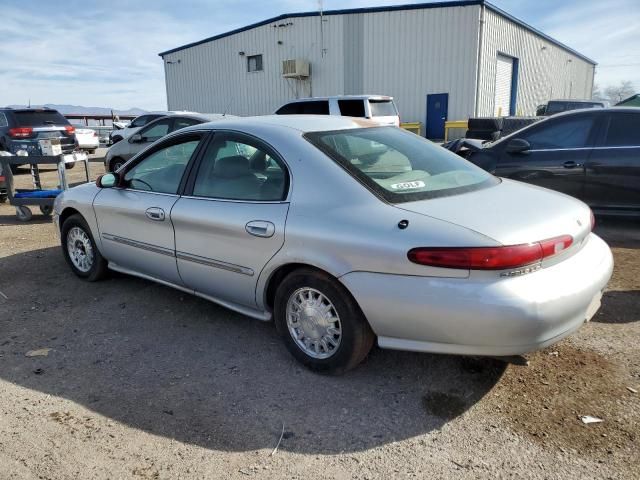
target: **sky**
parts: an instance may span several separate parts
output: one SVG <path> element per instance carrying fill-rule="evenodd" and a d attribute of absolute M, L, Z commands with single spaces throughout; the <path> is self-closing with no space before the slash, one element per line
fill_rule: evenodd
<path fill-rule="evenodd" d="M 48 0 L 2 0 L 0 23 L 0 58 L 0 105 L 56 103 L 124 109 L 135 107 L 151 110 L 166 109 L 163 63 L 157 53 L 285 13 L 318 10 L 319 0 L 153 0 L 93 2 L 84 0 L 65 0 L 64 5 Z M 640 14 L 640 0 L 492 0 L 493 4 L 598 62 L 595 82 L 602 88 L 628 79 L 640 91 L 640 28 L 636 25 Z M 423 2 L 406 0 L 323 0 L 324 10 Z"/>

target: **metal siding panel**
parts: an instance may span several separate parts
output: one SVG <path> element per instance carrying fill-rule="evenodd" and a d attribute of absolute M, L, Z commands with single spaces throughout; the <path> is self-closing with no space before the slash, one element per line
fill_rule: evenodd
<path fill-rule="evenodd" d="M 482 45 L 482 62 L 479 83 L 479 108 L 478 115 L 494 115 L 495 99 L 496 59 L 499 52 L 519 59 L 519 71 L 518 94 L 515 112 L 520 115 L 534 115 L 537 106 L 553 98 L 590 98 L 594 71 L 593 65 L 574 54 L 540 36 L 528 29 L 488 9 L 485 9 L 485 21 Z"/>

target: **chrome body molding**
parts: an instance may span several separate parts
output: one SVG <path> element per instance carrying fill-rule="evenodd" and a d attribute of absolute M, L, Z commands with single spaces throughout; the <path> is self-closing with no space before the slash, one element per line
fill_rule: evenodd
<path fill-rule="evenodd" d="M 169 249 L 133 240 L 114 235 L 107 233 L 103 233 L 101 237 L 105 240 L 111 241 L 125 245 L 142 249 L 148 251 L 172 257 L 175 257 L 175 252 Z"/>
<path fill-rule="evenodd" d="M 190 254 L 180 251 L 176 252 L 176 257 L 181 260 L 185 260 L 199 264 L 212 267 L 250 276 L 254 276 L 254 271 L 249 268 L 213 259 Z"/>

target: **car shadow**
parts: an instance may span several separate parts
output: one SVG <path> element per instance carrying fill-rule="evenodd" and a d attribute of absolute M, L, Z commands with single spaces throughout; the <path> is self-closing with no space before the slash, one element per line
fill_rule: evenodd
<path fill-rule="evenodd" d="M 2 360 L 1 379 L 17 385 L 67 399 L 131 427 L 215 450 L 242 451 L 275 447 L 284 429 L 280 450 L 329 454 L 363 450 L 437 430 L 472 407 L 490 391 L 504 372 L 504 364 L 488 360 L 470 361 L 457 357 L 374 350 L 361 366 L 340 377 L 317 375 L 298 364 L 288 353 L 271 324 L 253 320 L 187 294 L 146 281 L 122 275 L 97 283 L 87 283 L 72 275 L 58 248 L 52 247 L 0 258 L 0 309 L 3 318 L 0 345 Z M 26 351 L 50 347 L 48 356 L 25 357 Z M 52 422 L 64 413 L 52 413 Z"/>
<path fill-rule="evenodd" d="M 592 321 L 599 323 L 609 323 L 613 324 L 630 323 L 640 321 L 640 290 L 633 290 L 623 291 L 611 290 L 604 293 L 601 307 L 597 314 L 593 317 Z"/>
<path fill-rule="evenodd" d="M 4 226 L 23 225 L 26 223 L 31 224 L 51 224 L 52 220 L 51 216 L 46 216 L 42 214 L 37 206 L 29 206 L 30 210 L 32 211 L 33 215 L 32 219 L 27 222 L 22 221 L 17 218 L 15 214 L 11 215 L 0 215 L 0 227 Z M 15 207 L 9 206 L 12 210 Z"/>
<path fill-rule="evenodd" d="M 640 219 L 632 217 L 596 216 L 596 222 L 595 233 L 601 237 L 613 248 L 621 248 L 640 249 Z"/>

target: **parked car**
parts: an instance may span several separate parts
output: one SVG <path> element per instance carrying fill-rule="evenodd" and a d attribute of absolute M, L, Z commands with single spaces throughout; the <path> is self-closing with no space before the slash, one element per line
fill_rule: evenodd
<path fill-rule="evenodd" d="M 208 123 L 180 130 L 161 139 L 118 170 L 101 176 L 95 184 L 73 188 L 56 197 L 54 218 L 60 232 L 63 255 L 75 274 L 89 281 L 99 280 L 111 269 L 155 281 L 194 294 L 260 320 L 273 319 L 288 349 L 300 362 L 317 371 L 340 372 L 359 364 L 376 341 L 383 348 L 468 355 L 516 355 L 545 347 L 572 333 L 595 314 L 613 267 L 610 249 L 592 230 L 592 214 L 586 204 L 565 195 L 494 176 L 425 139 L 395 127 L 369 126 L 353 118 L 305 116 L 265 116 Z"/>
<path fill-rule="evenodd" d="M 114 144 L 129 137 L 140 130 L 141 128 L 158 119 L 165 116 L 174 115 L 197 114 L 197 112 L 183 111 L 158 111 L 154 112 L 151 112 L 137 117 L 128 124 L 119 129 L 113 130 L 110 136 L 110 144 Z"/>
<path fill-rule="evenodd" d="M 593 109 L 573 111 L 548 118 L 495 142 L 478 146 L 466 156 L 470 161 L 496 175 L 522 181 L 562 192 L 582 200 L 598 213 L 630 215 L 640 215 L 640 113 L 639 109 L 619 107 L 604 109 Z"/>
<path fill-rule="evenodd" d="M 392 97 L 376 95 L 365 95 L 357 96 L 346 95 L 342 96 L 301 98 L 287 103 L 279 108 L 275 113 L 279 115 L 298 114 L 333 115 L 367 118 L 380 125 L 394 125 L 399 127 L 400 123 L 399 114 Z"/>
<path fill-rule="evenodd" d="M 570 100 L 552 100 L 545 104 L 537 106 L 536 116 L 549 116 L 567 111 L 589 108 L 606 108 L 609 106 L 608 102 L 589 100 L 579 100 L 574 99 Z"/>
<path fill-rule="evenodd" d="M 59 139 L 62 152 L 65 156 L 65 163 L 68 168 L 72 167 L 76 160 L 73 154 L 77 147 L 77 142 L 74 128 L 65 117 L 56 110 L 47 108 L 23 108 L 19 109 L 7 108 L 0 108 L 0 150 L 8 152 L 14 155 L 42 155 L 39 141 L 45 139 Z"/>
<path fill-rule="evenodd" d="M 97 131 L 89 128 L 80 128 L 76 127 L 75 131 L 78 144 L 79 148 L 93 154 L 99 146 L 99 137 Z"/>
<path fill-rule="evenodd" d="M 183 114 L 164 116 L 156 119 L 140 129 L 124 141 L 119 142 L 111 146 L 107 151 L 104 161 L 105 171 L 115 171 L 136 154 L 143 150 L 157 140 L 174 131 L 193 125 L 225 118 L 224 114 Z"/>
<path fill-rule="evenodd" d="M 149 123 L 168 114 L 170 112 L 154 112 L 153 113 L 143 114 L 133 119 L 128 125 L 118 124 L 117 127 L 123 126 L 119 128 L 113 130 L 110 135 L 110 144 L 114 144 L 132 135 Z"/>

